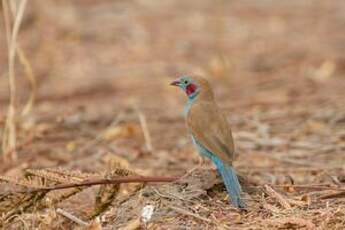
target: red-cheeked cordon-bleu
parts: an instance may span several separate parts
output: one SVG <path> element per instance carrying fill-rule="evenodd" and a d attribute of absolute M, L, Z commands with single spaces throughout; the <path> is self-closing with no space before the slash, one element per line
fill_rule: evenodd
<path fill-rule="evenodd" d="M 245 204 L 241 198 L 241 187 L 237 176 L 232 164 L 234 159 L 234 145 L 230 127 L 225 117 L 220 110 L 215 101 L 213 92 L 207 80 L 201 77 L 189 76 L 183 76 L 171 83 L 171 85 L 177 86 L 185 92 L 188 98 L 188 101 L 185 110 L 185 115 L 187 126 L 192 138 L 194 144 L 200 154 L 210 159 L 216 166 L 218 171 L 222 177 L 226 188 L 231 199 L 233 205 L 238 208 L 245 208 Z"/>

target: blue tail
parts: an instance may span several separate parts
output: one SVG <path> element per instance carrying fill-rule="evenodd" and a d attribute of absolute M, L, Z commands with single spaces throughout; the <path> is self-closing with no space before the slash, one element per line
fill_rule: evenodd
<path fill-rule="evenodd" d="M 246 206 L 244 202 L 241 199 L 240 195 L 241 191 L 241 187 L 238 180 L 236 173 L 233 168 L 233 167 L 225 163 L 218 157 L 209 151 L 205 148 L 192 136 L 193 141 L 196 145 L 198 150 L 202 155 L 207 157 L 213 161 L 222 177 L 227 191 L 230 196 L 232 204 L 236 207 L 239 208 L 245 208 Z"/>
<path fill-rule="evenodd" d="M 240 196 L 241 192 L 241 187 L 237 176 L 235 171 L 232 166 L 228 165 L 217 158 L 217 159 L 213 160 L 218 170 L 222 177 L 227 191 L 230 196 L 232 204 L 236 207 L 239 208 L 245 208 L 246 206 L 244 202 L 242 201 Z"/>

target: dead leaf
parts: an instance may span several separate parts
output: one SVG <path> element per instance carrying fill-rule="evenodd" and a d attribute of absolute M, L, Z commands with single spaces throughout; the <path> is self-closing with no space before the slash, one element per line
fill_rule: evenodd
<path fill-rule="evenodd" d="M 119 138 L 127 138 L 132 137 L 140 133 L 140 128 L 138 124 L 132 123 L 129 123 L 125 124 L 110 128 L 104 132 L 103 136 L 104 140 L 109 141 Z"/>
<path fill-rule="evenodd" d="M 67 151 L 71 152 L 75 151 L 76 147 L 77 147 L 76 142 L 72 141 L 70 142 L 68 142 L 66 146 Z"/>

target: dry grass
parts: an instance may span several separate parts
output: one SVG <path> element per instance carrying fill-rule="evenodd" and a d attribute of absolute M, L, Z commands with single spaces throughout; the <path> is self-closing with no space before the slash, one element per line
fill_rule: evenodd
<path fill-rule="evenodd" d="M 9 89 L 10 98 L 4 131 L 2 139 L 2 153 L 4 160 L 10 160 L 14 161 L 17 159 L 16 150 L 16 124 L 17 120 L 16 107 L 17 96 L 15 70 L 15 64 L 16 52 L 20 61 L 24 66 L 32 89 L 28 101 L 23 110 L 23 115 L 27 115 L 32 108 L 34 102 L 36 87 L 36 82 L 31 65 L 23 51 L 18 44 L 18 34 L 25 10 L 27 2 L 26 0 L 18 1 L 9 1 L 3 0 L 2 3 L 5 26 L 8 51 L 8 67 Z M 13 20 L 13 26 L 11 25 Z"/>
<path fill-rule="evenodd" d="M 33 0 L 27 5 L 23 19 L 18 12 L 24 11 L 25 1 L 2 1 L 1 8 L 0 31 L 8 36 L 0 36 L 0 66 L 10 64 L 10 75 L 4 68 L 0 72 L 0 93 L 0 108 L 5 108 L 10 101 L 10 110 L 0 110 L 0 134 L 3 141 L 3 154 L 18 157 L 12 161 L 1 161 L 0 211 L 2 220 L 1 225 L 7 229 L 112 229 L 310 229 L 344 229 L 345 225 L 345 114 L 344 89 L 345 85 L 344 22 L 345 1 L 300 0 L 282 1 L 216 1 L 202 0 L 180 1 L 65 1 Z M 43 192 L 41 188 L 121 176 L 129 176 L 129 172 L 147 176 L 181 176 L 198 164 L 198 156 L 189 139 L 182 114 L 185 97 L 167 85 L 173 77 L 187 73 L 199 73 L 207 75 L 215 88 L 217 99 L 226 112 L 233 129 L 238 158 L 235 166 L 242 176 L 248 208 L 247 212 L 240 212 L 229 205 L 223 186 L 213 169 L 199 169 L 175 183 L 157 184 L 133 184 L 90 186 Z M 38 190 L 32 193 L 10 193 L 27 188 Z M 20 3 L 16 8 L 8 6 L 8 2 Z M 20 62 L 13 62 L 16 54 Z"/>

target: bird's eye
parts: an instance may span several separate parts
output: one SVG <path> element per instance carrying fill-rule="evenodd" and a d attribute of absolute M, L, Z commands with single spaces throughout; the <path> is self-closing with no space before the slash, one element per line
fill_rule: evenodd
<path fill-rule="evenodd" d="M 186 84 L 189 82 L 186 80 L 183 82 Z"/>

